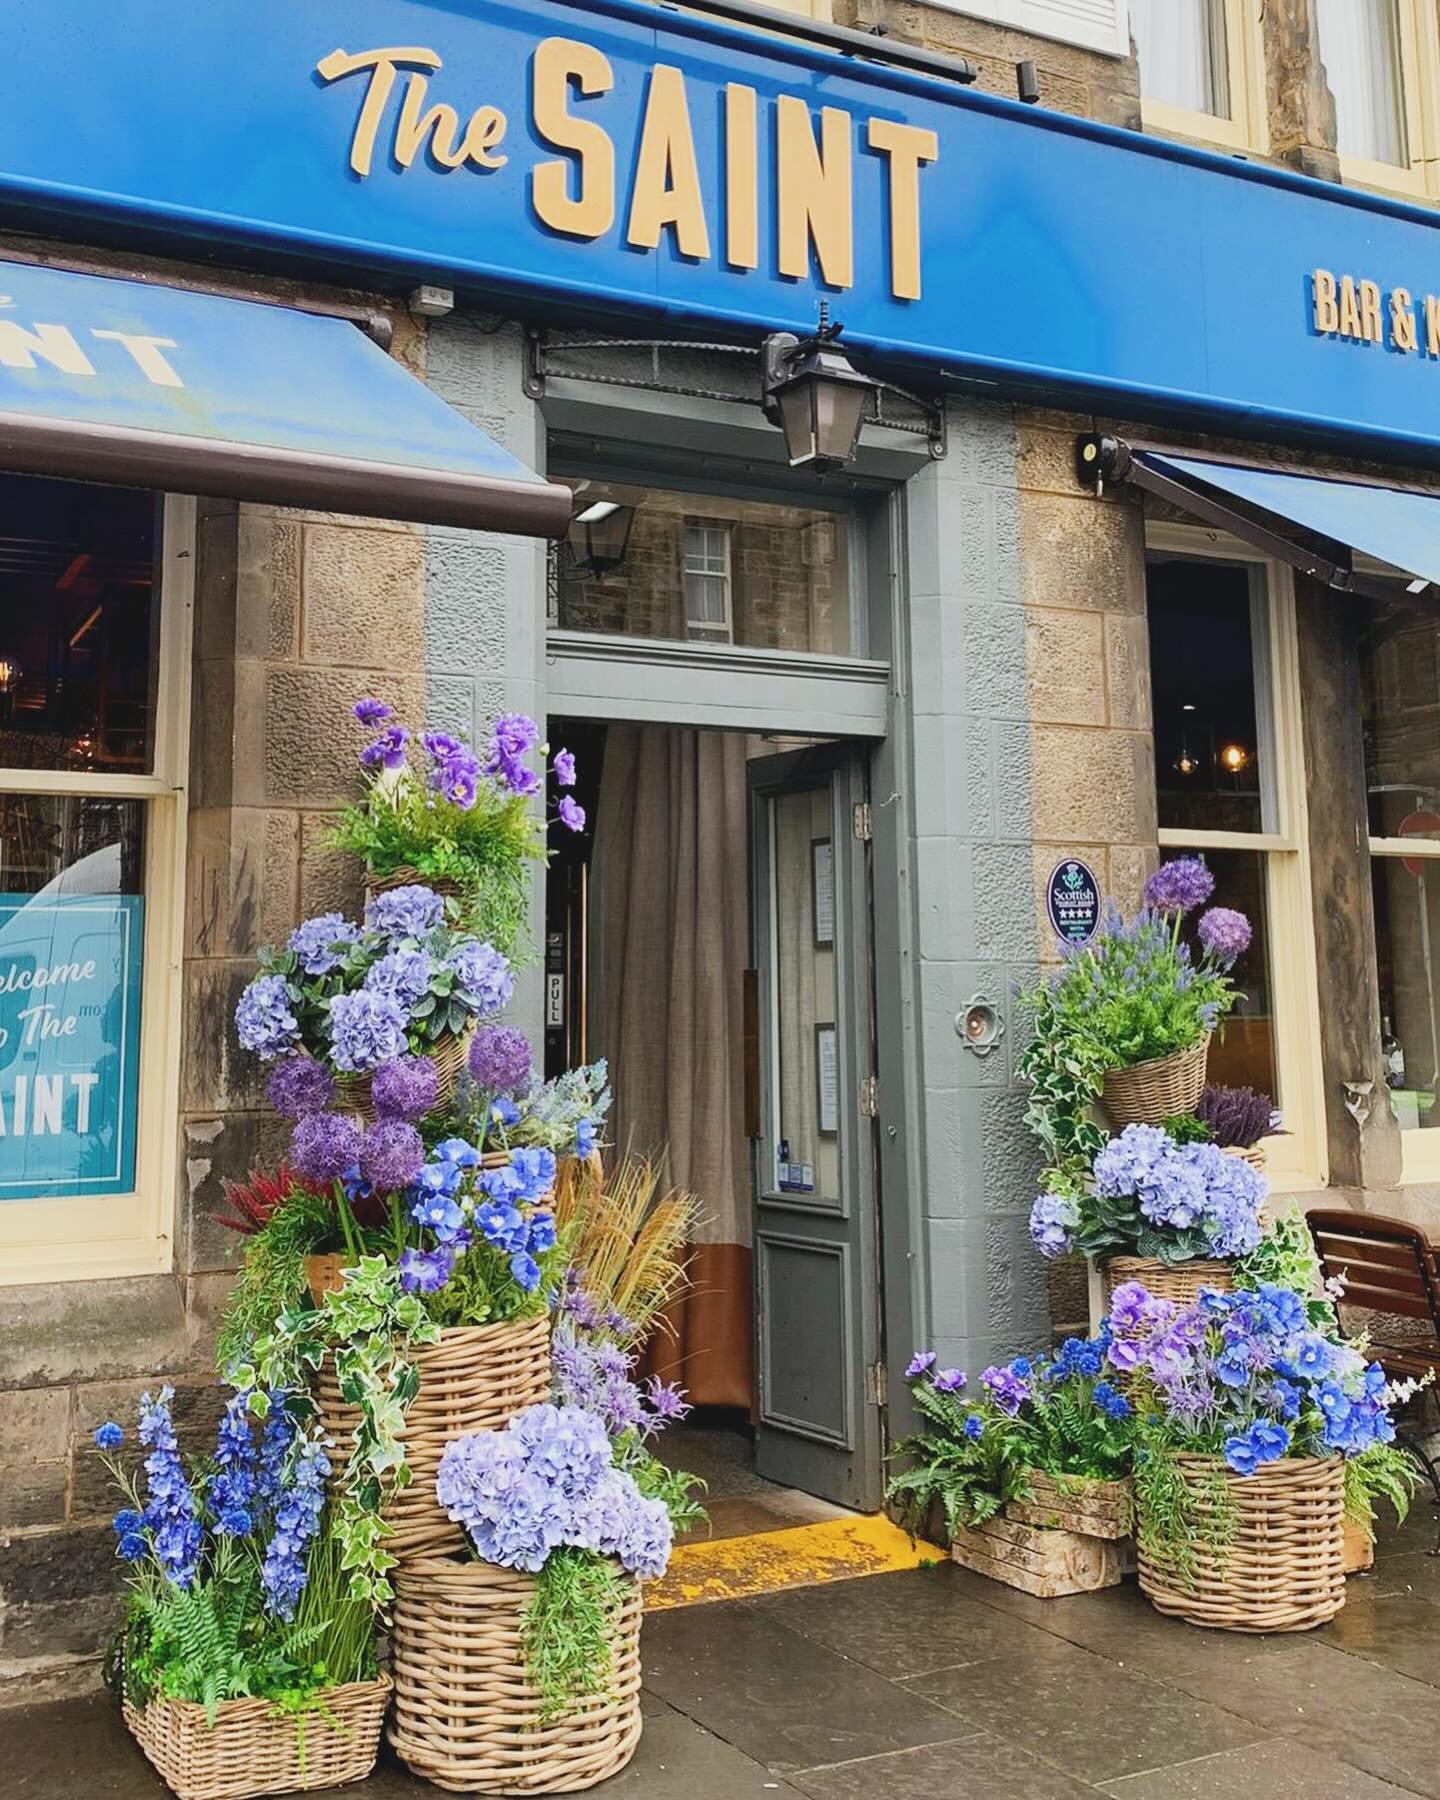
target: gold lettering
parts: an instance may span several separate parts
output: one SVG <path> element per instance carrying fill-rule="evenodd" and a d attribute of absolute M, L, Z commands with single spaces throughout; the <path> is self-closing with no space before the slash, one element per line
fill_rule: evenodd
<path fill-rule="evenodd" d="M 91 335 L 97 339 L 117 342 L 122 345 L 138 367 L 152 384 L 183 389 L 184 381 L 160 351 L 178 347 L 173 339 L 110 330 L 92 329 Z"/>
<path fill-rule="evenodd" d="M 0 364 L 10 368 L 32 369 L 36 367 L 36 357 L 41 357 L 63 373 L 94 376 L 94 367 L 67 327 L 57 324 L 36 324 L 30 331 L 11 320 L 0 320 Z"/>
<path fill-rule="evenodd" d="M 918 299 L 921 294 L 920 216 L 919 209 L 919 165 L 938 160 L 938 136 L 934 131 L 873 117 L 868 124 L 868 145 L 888 158 L 889 176 L 891 287 L 895 298 Z"/>
<path fill-rule="evenodd" d="M 834 287 L 849 287 L 853 281 L 851 118 L 846 111 L 830 107 L 821 108 L 821 135 L 818 147 L 807 102 L 795 96 L 779 95 L 776 100 L 778 197 L 777 202 L 778 268 L 783 275 L 806 280 L 810 274 L 810 250 L 813 243 L 823 280 Z"/>
<path fill-rule="evenodd" d="M 757 90 L 744 85 L 731 83 L 725 89 L 726 193 L 726 261 L 736 268 L 755 269 L 759 262 L 758 223 Z"/>
<path fill-rule="evenodd" d="M 610 64 L 600 51 L 577 41 L 556 37 L 541 41 L 533 56 L 532 111 L 535 129 L 548 144 L 573 154 L 575 164 L 563 157 L 537 163 L 532 174 L 532 200 L 539 218 L 554 230 L 585 238 L 598 238 L 611 228 L 615 213 L 615 159 L 613 142 L 599 124 L 572 116 L 568 105 L 572 81 L 583 97 L 607 93 L 615 82 Z M 578 171 L 578 193 L 571 199 L 568 190 L 571 166 Z"/>
<path fill-rule="evenodd" d="M 1417 350 L 1417 327 L 1413 301 L 1410 291 L 1403 287 L 1396 287 L 1390 295 L 1390 339 L 1395 348 L 1408 353 Z"/>
<path fill-rule="evenodd" d="M 1312 285 L 1315 329 L 1319 334 L 1330 334 L 1339 330 L 1339 311 L 1336 303 L 1337 285 L 1335 276 L 1327 270 L 1317 268 L 1312 274 Z"/>
<path fill-rule="evenodd" d="M 508 127 L 507 115 L 501 110 L 491 106 L 482 106 L 473 113 L 467 129 L 464 145 L 466 155 L 471 162 L 482 168 L 497 169 L 506 165 L 509 160 L 508 155 L 494 153 L 506 134 Z"/>
<path fill-rule="evenodd" d="M 428 79 L 418 73 L 408 77 L 395 132 L 394 155 L 401 167 L 409 169 L 428 136 L 430 154 L 443 168 L 454 169 L 465 161 L 465 147 L 456 143 L 460 120 L 455 109 L 446 103 L 437 103 L 422 113 L 421 106 L 428 89 Z"/>
<path fill-rule="evenodd" d="M 1379 344 L 1384 342 L 1381 319 L 1381 290 L 1373 280 L 1361 279 L 1359 289 L 1362 334 L 1365 340 Z"/>
<path fill-rule="evenodd" d="M 679 253 L 701 260 L 708 258 L 710 250 L 684 78 L 680 69 L 657 63 L 651 73 L 642 126 L 626 240 L 637 247 L 657 248 L 664 228 L 671 226 Z"/>
<path fill-rule="evenodd" d="M 1440 357 L 1440 297 L 1426 294 L 1424 303 L 1426 327 L 1426 355 L 1433 357 Z"/>
<path fill-rule="evenodd" d="M 370 72 L 351 144 L 350 167 L 362 179 L 372 171 L 375 142 L 384 111 L 394 87 L 396 76 L 403 65 L 417 64 L 433 72 L 441 67 L 441 59 L 434 51 L 417 46 L 387 48 L 351 54 L 337 48 L 316 65 L 317 73 L 328 83 L 360 71 Z"/>
<path fill-rule="evenodd" d="M 1358 339 L 1361 335 L 1361 321 L 1354 280 L 1348 274 L 1342 277 L 1340 285 L 1339 326 L 1340 335 Z"/>

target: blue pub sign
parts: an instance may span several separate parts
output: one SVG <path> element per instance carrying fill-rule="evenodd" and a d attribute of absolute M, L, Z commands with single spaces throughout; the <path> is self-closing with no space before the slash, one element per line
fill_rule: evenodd
<path fill-rule="evenodd" d="M 144 901 L 138 896 L 0 894 L 0 1200 L 122 1193 L 134 1188 Z"/>

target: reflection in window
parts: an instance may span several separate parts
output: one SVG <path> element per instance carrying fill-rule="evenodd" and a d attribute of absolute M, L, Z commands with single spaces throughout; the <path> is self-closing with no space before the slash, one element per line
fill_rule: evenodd
<path fill-rule="evenodd" d="M 1225 0 L 1130 0 L 1131 31 L 1137 57 L 1143 98 L 1219 118 L 1233 117 L 1229 83 Z"/>
<path fill-rule="evenodd" d="M 155 495 L 117 488 L 0 474 L 0 767 L 144 773 L 152 767 L 155 695 L 156 531 Z"/>
<path fill-rule="evenodd" d="M 1243 564 L 1176 558 L 1154 558 L 1146 571 L 1153 695 L 1158 819 L 1161 829 L 1253 832 L 1271 829 L 1273 776 L 1267 717 L 1257 705 L 1257 665 L 1264 657 L 1249 569 Z"/>
<path fill-rule="evenodd" d="M 773 802 L 772 892 L 777 1040 L 774 1135 L 778 1186 L 834 1199 L 839 1194 L 837 993 L 831 789 L 782 793 Z"/>
<path fill-rule="evenodd" d="M 1284 1103 L 1278 1086 L 1270 929 L 1265 856 L 1262 852 L 1212 849 L 1199 851 L 1216 880 L 1212 904 L 1237 909 L 1251 921 L 1253 933 L 1250 947 L 1234 966 L 1233 975 L 1241 999 L 1211 1044 L 1207 1077 L 1212 1083 L 1253 1088 Z"/>
<path fill-rule="evenodd" d="M 1320 52 L 1336 111 L 1337 148 L 1341 155 L 1409 168 L 1410 162 L 1404 92 L 1399 0 L 1315 0 Z"/>
<path fill-rule="evenodd" d="M 848 515 L 809 507 L 572 480 L 581 516 L 609 503 L 634 510 L 618 562 L 594 555 L 586 561 L 586 541 L 576 532 L 559 553 L 552 623 L 564 629 L 661 640 L 686 640 L 843 655 L 852 653 L 852 581 Z"/>

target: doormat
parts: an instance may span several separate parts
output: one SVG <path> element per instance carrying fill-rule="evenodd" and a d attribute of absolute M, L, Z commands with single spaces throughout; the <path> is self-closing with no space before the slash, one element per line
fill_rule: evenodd
<path fill-rule="evenodd" d="M 681 1544 L 674 1550 L 665 1578 L 645 1586 L 645 1608 L 650 1611 L 728 1600 L 859 1577 L 914 1569 L 947 1560 L 941 1548 L 912 1538 L 882 1513 L 831 1519 L 770 1532 Z"/>

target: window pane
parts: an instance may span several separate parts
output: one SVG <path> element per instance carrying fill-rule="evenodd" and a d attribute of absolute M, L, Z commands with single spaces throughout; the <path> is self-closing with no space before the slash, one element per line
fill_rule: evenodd
<path fill-rule="evenodd" d="M 1263 852 L 1217 850 L 1191 852 L 1203 856 L 1216 881 L 1212 904 L 1237 909 L 1250 920 L 1253 931 L 1251 946 L 1235 966 L 1234 977 L 1241 996 L 1233 1012 L 1212 1041 L 1207 1079 L 1218 1084 L 1249 1087 L 1272 1096 L 1283 1109 L 1285 1096 L 1278 1091 L 1270 927 L 1268 918 L 1267 857 Z M 1166 849 L 1167 857 L 1184 853 Z"/>
<path fill-rule="evenodd" d="M 1361 703 L 1370 835 L 1374 837 L 1440 837 L 1440 618 L 1432 602 L 1406 594 L 1398 585 L 1393 598 L 1370 602 L 1360 646 Z"/>
<path fill-rule="evenodd" d="M 156 502 L 153 493 L 0 474 L 0 767 L 148 772 L 153 762 L 157 583 L 155 579 Z"/>
<path fill-rule="evenodd" d="M 1146 569 L 1159 825 L 1164 829 L 1249 831 L 1276 830 L 1268 710 L 1257 703 L 1257 693 L 1268 692 L 1255 625 L 1260 610 L 1252 600 L 1251 575 L 1248 565 L 1177 558 L 1153 558 Z"/>
<path fill-rule="evenodd" d="M 1137 54 L 1142 94 L 1147 99 L 1222 118 L 1232 117 L 1224 0 L 1130 0 L 1131 31 Z"/>
<path fill-rule="evenodd" d="M 0 1156 L 0 1200 L 124 1193 L 134 1187 L 143 932 L 144 803 L 65 796 L 5 795 L 0 797 Z"/>
<path fill-rule="evenodd" d="M 1398 0 L 1316 0 L 1320 53 L 1336 108 L 1337 148 L 1341 154 L 1404 167 L 1410 164 L 1405 111 Z"/>
<path fill-rule="evenodd" d="M 839 1194 L 838 1128 L 838 1056 L 833 864 L 831 838 L 831 789 L 781 794 L 773 801 L 773 890 L 775 1011 L 777 1031 L 776 1117 L 773 1123 L 778 1185 L 833 1198 Z"/>
<path fill-rule="evenodd" d="M 731 635 L 737 646 L 851 654 L 852 581 L 848 515 L 799 506 L 571 480 L 583 512 L 614 501 L 634 511 L 620 560 L 597 568 L 593 555 L 587 563 L 583 530 L 575 528 L 559 554 L 554 620 L 563 629 L 656 639 L 682 639 L 695 634 L 686 625 L 700 619 L 723 624 L 727 589 Z"/>
<path fill-rule="evenodd" d="M 1377 856 L 1372 863 L 1378 993 L 1382 1020 L 1382 1052 L 1392 1108 L 1402 1129 L 1433 1128 L 1440 1123 L 1436 1110 L 1437 1071 L 1440 1067 L 1440 1048 L 1435 957 L 1440 947 L 1440 863 Z"/>

